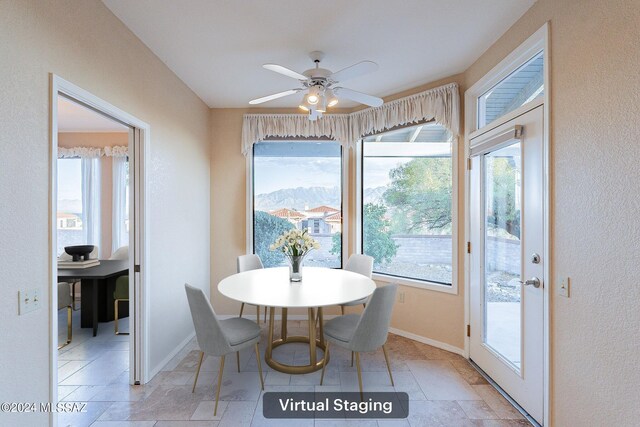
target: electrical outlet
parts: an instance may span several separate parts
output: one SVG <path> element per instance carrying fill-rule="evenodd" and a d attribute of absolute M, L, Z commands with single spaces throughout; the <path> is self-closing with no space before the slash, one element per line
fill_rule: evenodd
<path fill-rule="evenodd" d="M 41 305 L 39 289 L 31 289 L 18 292 L 19 304 L 19 315 L 21 315 L 40 309 Z"/>
<path fill-rule="evenodd" d="M 402 303 L 402 305 L 405 301 L 405 295 L 404 291 L 400 291 L 399 294 L 399 303 Z"/>
<path fill-rule="evenodd" d="M 558 277 L 558 282 L 557 280 L 558 288 L 558 294 L 565 297 L 569 298 L 570 296 L 570 278 L 568 277 Z"/>

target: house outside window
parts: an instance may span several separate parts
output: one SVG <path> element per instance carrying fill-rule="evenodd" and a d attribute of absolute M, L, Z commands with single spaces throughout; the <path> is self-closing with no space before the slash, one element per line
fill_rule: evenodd
<path fill-rule="evenodd" d="M 305 230 L 320 244 L 320 248 L 309 252 L 304 261 L 304 266 L 318 266 L 334 268 L 342 268 L 342 149 L 339 143 L 332 141 L 266 141 L 254 144 L 252 163 L 253 193 L 253 252 L 259 255 L 265 267 L 286 266 L 288 262 L 282 253 L 270 251 L 269 247 L 281 233 L 291 229 Z"/>

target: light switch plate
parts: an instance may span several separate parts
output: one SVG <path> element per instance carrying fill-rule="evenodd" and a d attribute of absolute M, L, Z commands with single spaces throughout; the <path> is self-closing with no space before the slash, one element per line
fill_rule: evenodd
<path fill-rule="evenodd" d="M 400 291 L 399 294 L 399 303 L 404 303 L 405 301 L 405 296 L 404 291 Z"/>
<path fill-rule="evenodd" d="M 568 277 L 558 277 L 558 283 L 557 281 L 558 289 L 558 294 L 561 296 L 569 298 L 570 296 L 570 278 Z"/>
<path fill-rule="evenodd" d="M 41 301 L 40 294 L 38 289 L 31 289 L 18 292 L 19 304 L 19 315 L 23 315 L 30 312 L 40 309 L 41 305 Z"/>

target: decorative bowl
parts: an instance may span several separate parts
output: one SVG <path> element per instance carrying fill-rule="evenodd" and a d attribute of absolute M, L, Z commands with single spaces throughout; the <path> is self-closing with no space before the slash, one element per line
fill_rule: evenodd
<path fill-rule="evenodd" d="M 65 252 L 72 257 L 72 261 L 80 261 L 81 257 L 85 260 L 89 260 L 90 253 L 95 249 L 95 245 L 76 245 L 74 246 L 68 246 L 64 248 Z"/>

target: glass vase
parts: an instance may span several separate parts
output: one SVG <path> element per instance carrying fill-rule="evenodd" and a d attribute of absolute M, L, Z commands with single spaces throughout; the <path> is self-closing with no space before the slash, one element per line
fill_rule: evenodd
<path fill-rule="evenodd" d="M 293 282 L 300 282 L 302 279 L 302 263 L 305 256 L 291 256 L 290 259 L 289 271 L 290 281 Z"/>

